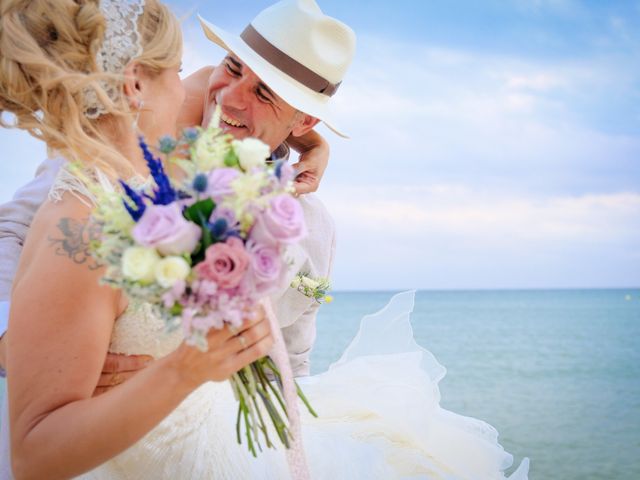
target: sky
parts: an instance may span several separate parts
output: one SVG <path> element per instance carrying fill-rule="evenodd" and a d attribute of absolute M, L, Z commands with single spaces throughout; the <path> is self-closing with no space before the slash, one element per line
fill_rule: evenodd
<path fill-rule="evenodd" d="M 318 129 L 331 143 L 331 161 L 318 194 L 334 217 L 338 234 L 336 259 L 332 279 L 335 290 L 348 290 L 640 287 L 640 1 L 508 0 L 343 1 L 318 0 L 324 11 L 354 28 L 358 41 L 355 60 L 334 99 L 340 125 L 352 138 L 343 140 L 322 126 Z M 196 21 L 195 12 L 231 32 L 240 33 L 256 14 L 273 2 L 260 0 L 208 1 L 168 1 L 183 22 L 185 74 L 222 59 L 223 52 L 204 38 Z M 32 177 L 45 149 L 22 132 L 0 130 L 0 150 L 6 159 L 0 165 L 0 203 L 9 200 L 14 190 Z"/>

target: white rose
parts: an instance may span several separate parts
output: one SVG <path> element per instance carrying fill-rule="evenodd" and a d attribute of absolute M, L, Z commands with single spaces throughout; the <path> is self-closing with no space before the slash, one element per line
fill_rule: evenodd
<path fill-rule="evenodd" d="M 233 141 L 233 147 L 239 159 L 240 165 L 246 172 L 256 166 L 264 165 L 265 161 L 271 154 L 269 146 L 257 139 L 251 138 L 245 138 L 247 139 Z"/>
<path fill-rule="evenodd" d="M 125 250 L 122 259 L 122 270 L 124 275 L 127 279 L 149 283 L 155 281 L 155 268 L 160 259 L 160 257 L 155 249 L 140 247 L 130 247 Z"/>
<path fill-rule="evenodd" d="M 159 285 L 165 288 L 173 287 L 176 282 L 186 279 L 190 272 L 190 266 L 184 258 L 175 256 L 169 256 L 159 261 L 155 267 L 155 277 Z"/>
<path fill-rule="evenodd" d="M 319 282 L 316 281 L 308 277 L 302 277 L 301 282 L 304 286 L 312 290 L 314 290 L 319 287 Z"/>

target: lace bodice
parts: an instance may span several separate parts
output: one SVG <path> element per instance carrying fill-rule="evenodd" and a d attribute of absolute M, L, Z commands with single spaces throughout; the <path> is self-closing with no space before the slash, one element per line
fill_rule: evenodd
<path fill-rule="evenodd" d="M 166 356 L 179 346 L 183 338 L 182 332 L 179 328 L 167 333 L 164 321 L 153 314 L 151 307 L 147 304 L 138 304 L 130 303 L 124 313 L 118 318 L 114 324 L 109 350 L 110 352 L 131 355 L 149 355 L 157 359 Z"/>

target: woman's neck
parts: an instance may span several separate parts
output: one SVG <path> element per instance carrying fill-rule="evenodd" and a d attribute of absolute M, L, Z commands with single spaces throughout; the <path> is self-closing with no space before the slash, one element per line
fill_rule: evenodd
<path fill-rule="evenodd" d="M 138 143 L 138 136 L 133 129 L 130 121 L 126 118 L 119 118 L 110 116 L 101 119 L 98 127 L 101 133 L 130 163 L 134 171 L 139 174 L 146 177 L 149 173 L 149 171 Z"/>

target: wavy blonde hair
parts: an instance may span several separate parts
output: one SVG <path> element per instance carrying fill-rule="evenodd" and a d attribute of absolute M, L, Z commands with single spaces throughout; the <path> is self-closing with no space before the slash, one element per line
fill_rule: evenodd
<path fill-rule="evenodd" d="M 97 166 L 112 174 L 126 175 L 133 173 L 132 165 L 100 132 L 98 120 L 91 120 L 84 115 L 86 90 L 93 89 L 108 111 L 110 116 L 130 116 L 131 112 L 124 97 L 112 103 L 99 82 L 106 78 L 123 86 L 124 76 L 107 75 L 100 72 L 96 64 L 96 55 L 104 39 L 105 19 L 100 10 L 98 0 L 0 0 L 0 126 L 19 128 L 44 141 L 50 151 L 56 151 L 69 160 Z M 144 10 L 137 20 L 141 38 L 142 54 L 134 60 L 152 74 L 180 65 L 182 50 L 182 37 L 179 22 L 166 6 L 156 0 L 146 0 Z M 6 111 L 13 115 L 13 121 L 8 121 Z"/>

